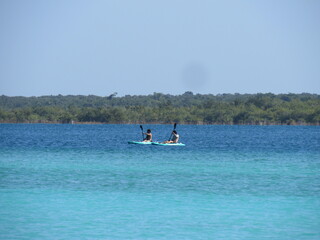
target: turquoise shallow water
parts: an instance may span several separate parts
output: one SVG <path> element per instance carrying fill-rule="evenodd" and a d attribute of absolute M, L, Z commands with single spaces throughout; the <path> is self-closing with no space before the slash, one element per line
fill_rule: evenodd
<path fill-rule="evenodd" d="M 127 144 L 127 140 L 140 140 L 141 136 L 139 125 L 19 125 L 0 124 L 0 239 L 320 239 L 320 127 L 284 126 L 188 126 L 178 125 L 177 129 L 187 147 L 176 147 L 144 146 Z M 165 125 L 145 125 L 152 128 L 155 140 L 166 140 L 169 136 L 173 126 Z"/>

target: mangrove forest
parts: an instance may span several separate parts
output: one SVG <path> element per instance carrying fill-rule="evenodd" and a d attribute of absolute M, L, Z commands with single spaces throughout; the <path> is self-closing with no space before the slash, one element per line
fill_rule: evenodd
<path fill-rule="evenodd" d="M 307 93 L 295 94 L 275 94 L 269 93 L 247 94 L 194 94 L 190 91 L 183 94 L 179 95 L 156 93 L 148 95 L 129 95 L 118 97 L 116 93 L 107 96 L 81 95 L 26 97 L 20 97 L 0 96 L 0 123 L 115 123 L 128 124 L 153 123 L 168 124 L 172 123 L 187 124 L 244 124 L 267 125 L 277 124 L 296 125 L 320 125 L 320 95 Z"/>

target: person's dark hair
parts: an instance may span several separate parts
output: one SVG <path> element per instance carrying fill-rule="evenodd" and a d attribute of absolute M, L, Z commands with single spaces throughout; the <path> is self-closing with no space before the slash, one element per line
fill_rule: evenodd
<path fill-rule="evenodd" d="M 173 133 L 177 134 L 177 131 L 175 130 L 173 130 Z"/>
<path fill-rule="evenodd" d="M 148 128 L 147 133 L 151 133 L 151 130 L 149 129 Z"/>

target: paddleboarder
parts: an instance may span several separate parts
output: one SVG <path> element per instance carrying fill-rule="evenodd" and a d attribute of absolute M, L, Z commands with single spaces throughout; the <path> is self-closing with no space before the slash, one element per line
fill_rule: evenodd
<path fill-rule="evenodd" d="M 172 136 L 171 140 L 166 141 L 163 143 L 178 143 L 179 139 L 179 135 L 176 130 L 173 130 L 172 132 Z"/>
<path fill-rule="evenodd" d="M 143 141 L 144 142 L 152 142 L 152 134 L 150 129 L 148 129 L 146 133 L 144 133 L 146 136 Z"/>

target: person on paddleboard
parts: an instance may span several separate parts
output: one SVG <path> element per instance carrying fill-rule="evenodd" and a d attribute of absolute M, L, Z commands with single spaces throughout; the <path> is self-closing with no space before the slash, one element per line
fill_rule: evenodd
<path fill-rule="evenodd" d="M 146 142 L 152 142 L 152 134 L 150 129 L 148 129 L 146 133 L 144 133 L 146 136 L 143 141 Z"/>
<path fill-rule="evenodd" d="M 176 130 L 173 130 L 172 132 L 172 136 L 171 140 L 163 142 L 166 143 L 178 143 L 179 139 L 179 135 Z"/>

